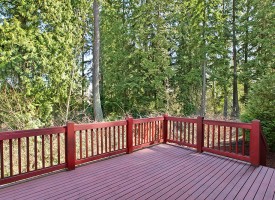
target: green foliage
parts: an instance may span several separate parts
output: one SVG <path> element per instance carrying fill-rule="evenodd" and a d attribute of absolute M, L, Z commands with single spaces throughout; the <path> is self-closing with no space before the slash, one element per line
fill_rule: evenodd
<path fill-rule="evenodd" d="M 249 100 L 248 100 L 245 112 L 242 116 L 242 120 L 245 121 L 250 121 L 254 119 L 257 119 L 261 121 L 261 126 L 262 124 L 263 131 L 266 136 L 270 149 L 274 151 L 275 149 L 275 114 L 274 110 L 275 106 L 275 74 L 273 73 L 274 74 L 263 77 L 263 79 L 254 84 L 254 85 L 249 96 Z"/>

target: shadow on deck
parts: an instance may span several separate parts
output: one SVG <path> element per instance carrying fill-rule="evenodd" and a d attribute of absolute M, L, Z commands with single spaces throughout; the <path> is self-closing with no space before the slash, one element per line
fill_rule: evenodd
<path fill-rule="evenodd" d="M 84 166 L 79 167 L 75 170 L 71 171 L 65 171 L 39 178 L 26 182 L 0 189 L 0 199 L 89 199 L 231 199 L 274 199 L 275 187 L 275 170 L 273 169 L 261 166 L 256 168 L 247 163 L 228 158 L 213 155 L 205 153 L 199 154 L 190 149 L 178 147 L 171 145 L 160 144 L 155 146 L 137 151 L 132 154 L 123 155 Z"/>

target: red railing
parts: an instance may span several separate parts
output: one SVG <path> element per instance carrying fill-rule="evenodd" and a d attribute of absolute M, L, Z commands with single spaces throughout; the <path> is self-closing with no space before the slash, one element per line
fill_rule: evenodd
<path fill-rule="evenodd" d="M 150 145 L 169 142 L 194 148 L 199 152 L 208 152 L 241 160 L 250 162 L 254 165 L 265 165 L 266 153 L 267 148 L 265 139 L 261 131 L 260 122 L 256 120 L 251 123 L 241 123 L 209 120 L 205 120 L 201 117 L 195 118 L 181 118 L 164 115 L 160 117 L 141 119 L 135 119 L 129 117 L 121 121 L 86 124 L 75 124 L 71 122 L 67 123 L 67 126 L 32 130 L 6 132 L 0 133 L 0 157 L 1 174 L 0 185 L 63 169 L 72 170 L 78 165 L 92 161 L 123 153 L 132 153 L 133 151 Z"/>

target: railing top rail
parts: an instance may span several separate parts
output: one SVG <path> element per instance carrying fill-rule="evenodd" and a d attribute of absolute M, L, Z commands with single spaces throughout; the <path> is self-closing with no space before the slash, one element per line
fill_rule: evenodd
<path fill-rule="evenodd" d="M 164 119 L 163 115 L 162 117 L 155 117 L 149 118 L 135 119 L 133 121 L 134 124 L 144 123 L 158 121 L 163 121 Z"/>
<path fill-rule="evenodd" d="M 55 127 L 45 128 L 37 129 L 14 131 L 1 132 L 0 135 L 0 140 L 14 139 L 19 138 L 28 137 L 44 135 L 47 135 L 61 133 L 65 133 L 66 129 L 66 126 L 62 126 L 64 127 Z"/>
<path fill-rule="evenodd" d="M 251 123 L 247 123 L 235 122 L 226 121 L 210 120 L 205 120 L 204 119 L 203 124 L 211 125 L 215 125 L 224 126 L 231 127 L 242 128 L 250 130 L 252 129 Z"/>
<path fill-rule="evenodd" d="M 182 122 L 196 123 L 197 121 L 197 119 L 195 118 L 191 118 L 177 117 L 173 117 L 169 116 L 165 118 L 168 120 Z"/>
<path fill-rule="evenodd" d="M 84 130 L 100 128 L 106 128 L 116 126 L 122 126 L 127 125 L 127 121 L 125 120 L 121 120 L 121 121 L 105 122 L 100 122 L 85 124 L 75 124 L 74 129 L 75 131 Z"/>

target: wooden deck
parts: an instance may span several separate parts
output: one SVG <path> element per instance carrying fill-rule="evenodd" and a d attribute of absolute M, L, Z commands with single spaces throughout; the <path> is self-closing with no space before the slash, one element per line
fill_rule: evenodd
<path fill-rule="evenodd" d="M 275 170 L 267 167 L 260 167 L 256 168 L 247 163 L 228 158 L 221 157 L 204 153 L 199 154 L 192 150 L 168 145 L 163 144 L 140 150 L 131 154 L 120 156 L 80 167 L 72 171 L 65 171 L 32 180 L 0 189 L 0 199 L 76 199 L 230 199 L 269 199 L 275 199 Z"/>

